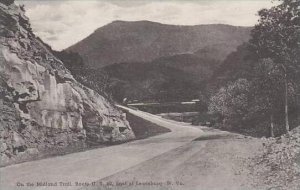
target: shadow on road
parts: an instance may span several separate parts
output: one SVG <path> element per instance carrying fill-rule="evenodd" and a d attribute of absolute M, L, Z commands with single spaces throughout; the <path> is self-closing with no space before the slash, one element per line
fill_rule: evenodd
<path fill-rule="evenodd" d="M 193 140 L 194 141 L 200 141 L 211 140 L 226 139 L 230 139 L 236 136 L 232 135 L 224 134 L 216 134 L 214 135 L 207 135 L 199 137 Z"/>

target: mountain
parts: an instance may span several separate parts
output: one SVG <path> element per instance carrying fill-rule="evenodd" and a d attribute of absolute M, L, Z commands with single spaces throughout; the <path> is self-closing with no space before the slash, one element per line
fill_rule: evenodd
<path fill-rule="evenodd" d="M 168 67 L 177 69 L 188 75 L 192 78 L 194 82 L 202 82 L 209 78 L 214 70 L 214 68 L 218 66 L 220 63 L 220 61 L 208 56 L 197 55 L 193 54 L 178 54 L 173 56 L 163 57 L 159 58 L 152 61 L 151 64 L 154 64 L 158 66 L 158 67 L 163 65 Z"/>
<path fill-rule="evenodd" d="M 96 145 L 106 143 L 127 141 L 136 137 L 133 132 L 123 113 L 112 105 L 109 101 L 99 94 L 76 81 L 70 72 L 58 58 L 54 56 L 49 48 L 37 37 L 32 32 L 28 18 L 24 14 L 24 9 L 14 4 L 12 0 L 0 1 L 0 115 L 0 162 L 1 166 L 9 164 L 28 160 L 50 154 L 62 152 L 66 152 L 71 149 L 85 148 L 90 145 Z"/>
<path fill-rule="evenodd" d="M 101 71 L 107 74 L 110 79 L 111 92 L 115 100 L 120 101 L 125 97 L 130 100 L 167 102 L 174 101 L 184 101 L 198 98 L 199 92 L 203 90 L 205 86 L 205 81 L 209 79 L 211 76 L 215 67 L 220 63 L 212 59 L 203 59 L 193 54 L 181 54 L 172 56 L 158 58 L 150 62 L 143 62 L 123 63 L 113 64 L 102 68 Z"/>
<path fill-rule="evenodd" d="M 65 52 L 74 52 L 80 54 L 88 71 L 83 71 L 83 68 L 77 69 L 76 76 L 81 75 L 81 79 L 87 73 L 94 73 L 93 76 L 99 75 L 105 73 L 109 76 L 110 80 L 108 85 L 104 85 L 96 79 L 90 78 L 93 83 L 100 83 L 95 86 L 109 86 L 114 99 L 120 101 L 126 97 L 132 99 L 147 101 L 172 101 L 187 100 L 193 98 L 197 98 L 199 91 L 203 91 L 205 87 L 205 82 L 210 78 L 214 71 L 226 57 L 238 47 L 238 46 L 249 40 L 251 27 L 240 27 L 225 25 L 208 25 L 186 26 L 167 25 L 148 21 L 139 21 L 133 22 L 119 21 L 115 21 L 98 29 L 89 36 L 76 44 L 66 49 Z"/>
<path fill-rule="evenodd" d="M 162 65 L 149 64 L 141 63 L 122 63 L 118 64 L 115 64 L 105 67 L 104 71 L 106 72 L 110 78 L 110 82 L 111 90 L 113 96 L 115 100 L 120 101 L 125 97 L 130 100 L 149 101 L 176 101 L 188 99 L 193 98 L 197 95 L 194 87 L 194 83 L 191 77 L 180 70 L 170 67 Z"/>
<path fill-rule="evenodd" d="M 250 45 L 249 43 L 245 43 L 237 47 L 236 51 L 234 51 L 228 55 L 224 61 L 217 65 L 209 80 L 208 79 L 207 83 L 211 90 L 215 90 L 225 85 L 230 82 L 234 82 L 240 78 L 249 79 L 249 80 L 254 77 L 253 75 L 254 71 L 254 67 L 256 63 L 255 59 L 256 55 L 251 50 Z"/>
<path fill-rule="evenodd" d="M 78 52 L 83 58 L 85 63 L 89 66 L 95 68 L 99 68 L 116 63 L 137 62 L 150 62 L 158 58 L 172 56 L 178 54 L 193 54 L 222 61 L 231 52 L 235 50 L 237 46 L 247 41 L 250 37 L 250 27 L 239 27 L 219 24 L 207 25 L 185 26 L 169 25 L 146 21 L 126 22 L 128 21 L 115 21 L 98 29 L 85 39 L 66 49 L 67 51 Z"/>

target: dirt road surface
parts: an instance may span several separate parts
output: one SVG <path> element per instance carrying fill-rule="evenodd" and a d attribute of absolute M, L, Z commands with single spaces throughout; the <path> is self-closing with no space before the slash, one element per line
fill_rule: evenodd
<path fill-rule="evenodd" d="M 164 127 L 169 128 L 172 132 L 156 136 L 119 145 L 80 152 L 57 157 L 24 163 L 6 167 L 0 169 L 0 187 L 5 190 L 18 189 L 22 190 L 33 189 L 67 189 L 142 189 L 172 189 L 205 190 L 250 190 L 254 189 L 248 164 L 248 160 L 258 152 L 262 145 L 257 139 L 245 137 L 241 135 L 215 130 L 200 126 L 195 127 L 185 123 L 170 121 L 154 115 L 120 106 L 135 115 Z"/>

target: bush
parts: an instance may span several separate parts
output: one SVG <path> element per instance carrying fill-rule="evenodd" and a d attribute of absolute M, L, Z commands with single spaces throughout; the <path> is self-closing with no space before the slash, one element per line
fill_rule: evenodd
<path fill-rule="evenodd" d="M 211 97 L 208 109 L 210 114 L 218 115 L 225 127 L 228 123 L 228 125 L 232 125 L 234 127 L 238 124 L 243 123 L 244 117 L 247 112 L 248 112 L 249 104 L 249 98 L 248 98 L 250 87 L 250 83 L 245 79 L 238 79 L 238 80 L 230 84 L 225 87 L 222 87 L 215 95 Z"/>

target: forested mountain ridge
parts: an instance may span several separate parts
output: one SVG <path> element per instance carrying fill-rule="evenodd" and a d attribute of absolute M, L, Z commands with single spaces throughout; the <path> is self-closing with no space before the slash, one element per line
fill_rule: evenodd
<path fill-rule="evenodd" d="M 133 22 L 125 21 L 115 21 L 98 29 L 88 37 L 68 48 L 65 50 L 79 53 L 83 58 L 84 62 L 88 65 L 94 68 L 98 68 L 117 63 L 140 62 L 150 62 L 158 58 L 172 56 L 178 54 L 196 54 L 200 56 L 212 58 L 219 60 L 223 60 L 231 52 L 235 50 L 237 46 L 249 40 L 251 28 L 217 24 L 207 25 L 183 26 L 169 25 L 146 21 L 137 21 Z"/>
<path fill-rule="evenodd" d="M 233 51 L 240 45 L 249 40 L 251 27 L 239 27 L 219 24 L 188 26 L 179 26 L 162 24 L 154 22 L 146 21 L 126 22 L 128 21 L 115 21 L 98 29 L 91 35 L 62 52 L 66 54 L 78 53 L 82 59 L 82 63 L 84 63 L 84 68 L 78 69 L 79 73 L 88 70 L 96 77 L 96 73 L 102 73 L 98 76 L 107 76 L 110 80 L 105 82 L 110 85 L 104 85 L 101 77 L 96 79 L 90 78 L 98 86 L 110 86 L 105 90 L 110 92 L 117 101 L 121 101 L 125 97 L 142 101 L 176 101 L 187 100 L 198 97 L 199 92 L 204 90 L 205 83 L 211 76 L 214 72 L 214 69 Z"/>

